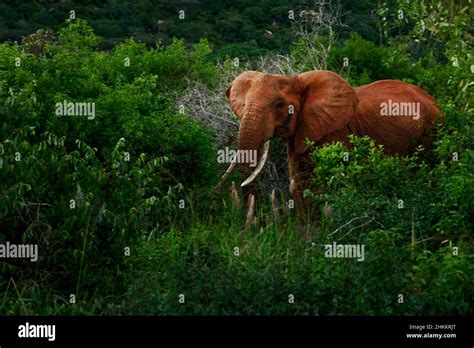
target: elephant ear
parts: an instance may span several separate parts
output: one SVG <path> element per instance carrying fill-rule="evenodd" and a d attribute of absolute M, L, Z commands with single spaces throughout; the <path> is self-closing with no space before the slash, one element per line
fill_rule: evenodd
<path fill-rule="evenodd" d="M 253 82 L 258 78 L 264 75 L 263 73 L 254 71 L 247 71 L 237 76 L 227 90 L 226 94 L 229 100 L 232 109 L 235 114 L 240 118 L 242 115 L 244 109 L 244 105 L 245 97 L 248 91 L 252 86 Z"/>
<path fill-rule="evenodd" d="M 315 142 L 320 140 L 326 135 L 344 127 L 349 122 L 356 112 L 358 104 L 358 99 L 354 90 L 349 84 L 338 75 L 329 71 L 313 71 L 300 74 L 296 77 L 300 84 L 302 103 L 300 117 L 295 134 L 295 149 L 297 153 L 304 153 L 307 149 L 305 142 L 307 138 Z"/>

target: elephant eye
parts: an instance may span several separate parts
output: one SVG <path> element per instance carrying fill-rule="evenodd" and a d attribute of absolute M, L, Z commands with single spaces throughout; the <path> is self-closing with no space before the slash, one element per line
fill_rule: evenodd
<path fill-rule="evenodd" d="M 285 105 L 286 104 L 282 101 L 280 101 L 276 103 L 276 108 L 279 110 L 277 111 L 282 111 Z"/>

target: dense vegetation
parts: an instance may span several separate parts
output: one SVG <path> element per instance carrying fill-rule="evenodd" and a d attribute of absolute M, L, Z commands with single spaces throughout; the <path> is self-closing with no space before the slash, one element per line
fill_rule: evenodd
<path fill-rule="evenodd" d="M 259 65 L 256 58 L 237 67 L 232 60 L 220 61 L 227 56 L 251 58 L 263 53 L 265 61 L 275 63 L 282 51 L 301 69 L 317 66 L 303 39 L 293 41 L 290 27 L 278 16 L 287 16 L 289 3 L 217 2 L 185 5 L 200 18 L 183 24 L 165 23 L 167 30 L 158 29 L 156 21 L 176 11 L 174 7 L 146 0 L 137 5 L 127 1 L 100 6 L 88 0 L 77 7 L 80 19 L 63 21 L 72 4 L 38 4 L 33 9 L 18 2 L 1 5 L 0 31 L 14 30 L 21 20 L 27 33 L 47 27 L 17 42 L 0 43 L 0 242 L 38 243 L 40 254 L 38 262 L 10 259 L 0 260 L 0 314 L 366 314 L 471 314 L 474 291 L 473 243 L 474 171 L 472 104 L 474 58 L 470 9 L 461 4 L 426 9 L 421 4 L 391 3 L 390 8 L 380 8 L 363 1 L 344 22 L 349 26 L 338 29 L 338 38 L 326 56 L 327 68 L 343 75 L 354 86 L 380 79 L 395 78 L 419 85 L 434 96 L 447 116 L 432 149 L 420 149 L 411 157 L 387 157 L 370 139 L 353 137 L 350 152 L 338 142 L 313 151 L 315 182 L 321 190 L 304 193 L 321 211 L 308 236 L 303 234 L 292 210 L 280 209 L 281 219 L 275 219 L 264 188 L 258 210 L 258 224 L 242 234 L 243 212 L 233 206 L 227 190 L 213 191 L 223 169 L 215 162 L 221 129 L 202 122 L 178 102 L 197 80 L 203 91 L 222 93 L 218 103 L 227 104 L 221 84 L 247 68 Z M 365 261 L 325 258 L 323 245 L 335 242 L 365 244 Z M 57 103 L 68 102 L 95 103 L 95 117 L 57 116 Z M 98 33 L 107 38 L 132 36 L 106 51 L 101 49 Z M 165 42 L 147 46 L 135 37 L 145 33 L 152 40 L 163 38 Z M 274 42 L 260 32 L 271 27 L 275 19 Z M 369 15 L 372 8 L 381 16 L 376 24 Z M 325 41 L 324 31 L 318 31 L 312 39 Z M 403 9 L 404 20 L 396 20 L 397 9 Z M 280 192 L 285 202 L 290 198 L 285 191 Z M 149 13 L 155 4 L 160 11 Z M 324 211 L 328 202 L 332 212 Z M 350 65 L 342 65 L 348 56 Z"/>
<path fill-rule="evenodd" d="M 234 56 L 245 57 L 254 57 L 269 51 L 288 51 L 294 38 L 288 32 L 292 25 L 288 18 L 288 11 L 292 10 L 297 13 L 307 8 L 310 1 L 265 0 L 257 1 L 245 0 L 235 1 L 231 0 L 217 1 L 208 0 L 172 1 L 143 0 L 139 1 L 66 1 L 50 0 L 48 1 L 16 1 L 0 4 L 0 42 L 6 40 L 15 40 L 20 41 L 22 37 L 33 33 L 40 28 L 59 29 L 66 18 L 70 17 L 70 11 L 75 11 L 75 15 L 80 18 L 86 18 L 96 34 L 104 38 L 99 45 L 103 48 L 110 48 L 129 37 L 133 37 L 137 41 L 152 45 L 159 40 L 169 45 L 173 37 L 183 38 L 189 43 L 197 42 L 205 36 L 216 49 L 214 53 L 216 57 Z M 372 11 L 374 7 L 371 1 L 364 0 L 355 2 L 349 1 L 341 3 L 341 13 L 347 13 L 342 19 L 347 26 L 340 34 L 345 37 L 354 31 L 370 40 L 378 40 L 378 31 Z"/>

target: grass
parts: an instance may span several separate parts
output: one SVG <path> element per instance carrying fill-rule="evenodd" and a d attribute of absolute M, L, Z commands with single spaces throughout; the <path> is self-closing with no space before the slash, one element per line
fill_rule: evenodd
<path fill-rule="evenodd" d="M 69 303 L 69 294 L 40 281 L 31 280 L 18 283 L 10 278 L 0 306 L 1 314 L 84 315 L 335 315 L 445 314 L 468 313 L 472 310 L 469 300 L 473 288 L 471 259 L 466 252 L 454 258 L 447 243 L 433 252 L 422 246 L 403 245 L 399 232 L 375 230 L 365 234 L 347 237 L 337 243 L 364 243 L 366 250 L 365 262 L 358 262 L 354 259 L 331 259 L 325 257 L 322 244 L 334 241 L 327 232 L 319 230 L 307 239 L 298 229 L 291 215 L 284 215 L 281 224 L 272 223 L 241 233 L 241 217 L 234 212 L 211 224 L 204 221 L 197 222 L 187 229 L 170 229 L 167 233 L 155 234 L 144 233 L 141 241 L 131 247 L 131 256 L 124 256 L 123 263 L 110 268 L 79 267 L 77 277 L 89 281 L 77 283 L 76 304 Z M 259 221 L 267 217 L 262 209 Z M 472 250 L 472 246 L 462 245 L 465 250 Z M 179 303 L 180 295 L 184 295 L 184 303 Z M 290 295 L 294 295 L 294 303 L 290 303 Z M 399 304 L 400 293 L 405 300 Z M 432 287 L 433 283 L 439 284 L 440 288 Z M 100 285 L 94 288 L 89 285 L 95 283 Z"/>

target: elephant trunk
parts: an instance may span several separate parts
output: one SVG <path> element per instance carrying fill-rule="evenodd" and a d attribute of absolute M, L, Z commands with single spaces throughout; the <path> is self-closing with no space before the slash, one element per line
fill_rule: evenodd
<path fill-rule="evenodd" d="M 239 131 L 239 153 L 248 159 L 250 158 L 259 159 L 258 164 L 247 161 L 241 161 L 240 170 L 246 175 L 250 175 L 241 185 L 241 187 L 251 184 L 264 168 L 268 156 L 270 141 L 265 139 L 264 128 L 265 130 L 263 112 L 256 111 L 247 113 L 242 119 Z M 264 145 L 259 157 L 258 155 L 258 151 L 262 145 Z"/>
<path fill-rule="evenodd" d="M 252 183 L 262 171 L 268 158 L 270 140 L 264 141 L 264 120 L 263 113 L 259 111 L 248 111 L 242 118 L 239 130 L 239 135 L 238 139 L 239 145 L 237 154 L 224 175 L 221 177 L 221 182 L 238 166 L 240 171 L 248 177 L 241 185 L 242 188 Z M 258 152 L 263 143 L 263 148 L 259 157 Z M 257 165 L 257 159 L 259 160 Z"/>

